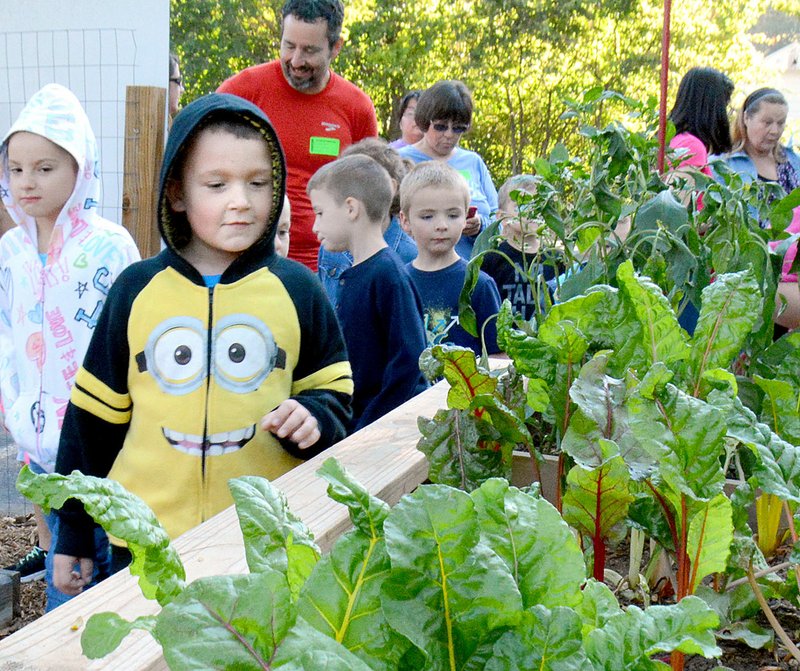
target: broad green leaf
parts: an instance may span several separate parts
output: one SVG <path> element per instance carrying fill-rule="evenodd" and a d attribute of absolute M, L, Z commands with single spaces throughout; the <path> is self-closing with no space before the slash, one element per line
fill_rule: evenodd
<path fill-rule="evenodd" d="M 392 510 L 384 525 L 387 549 L 392 562 L 392 574 L 384 581 L 381 598 L 383 611 L 392 627 L 407 638 L 427 655 L 426 669 L 455 669 L 468 660 L 476 664 L 476 653 L 490 654 L 487 643 L 493 643 L 502 628 L 515 621 L 522 607 L 520 593 L 505 563 L 480 540 L 478 521 L 473 502 L 468 494 L 443 485 L 429 485 L 421 488 L 401 500 Z"/>
<path fill-rule="evenodd" d="M 129 622 L 114 612 L 102 612 L 91 615 L 81 635 L 81 645 L 83 654 L 90 659 L 99 659 L 113 652 L 127 635 L 135 630 L 142 630 L 152 633 L 156 622 L 156 616 L 141 616 Z"/>
<path fill-rule="evenodd" d="M 702 291 L 702 305 L 696 329 L 690 343 L 691 351 L 688 362 L 690 373 L 690 394 L 698 395 L 704 373 L 710 369 L 727 368 L 742 349 L 745 341 L 758 320 L 761 302 L 760 290 L 753 271 L 749 270 L 718 276 L 714 282 Z"/>
<path fill-rule="evenodd" d="M 626 261 L 617 269 L 617 277 L 622 294 L 631 306 L 642 328 L 642 341 L 649 363 L 663 362 L 667 364 L 686 358 L 689 354 L 686 334 L 679 326 L 677 319 L 661 289 L 647 278 L 635 276 L 631 261 Z"/>
<path fill-rule="evenodd" d="M 313 535 L 303 522 L 289 510 L 285 495 L 270 484 L 266 479 L 254 476 L 245 476 L 233 479 L 229 482 L 244 540 L 246 557 L 249 569 L 253 573 L 271 569 L 286 575 L 293 599 L 296 599 L 301 587 L 319 558 L 321 552 L 313 539 Z"/>
<path fill-rule="evenodd" d="M 580 617 L 571 609 L 563 607 L 555 607 L 551 610 L 539 605 L 525 611 L 523 618 L 518 626 L 502 635 L 494 645 L 492 656 L 485 667 L 486 671 L 529 671 L 533 669 L 540 671 L 585 671 L 591 667 L 583 648 Z"/>
<path fill-rule="evenodd" d="M 496 378 L 491 376 L 488 371 L 478 367 L 475 354 L 471 349 L 462 347 L 437 345 L 431 349 L 432 356 L 444 364 L 443 375 L 451 386 L 448 395 L 448 406 L 452 408 L 466 409 L 474 397 L 479 394 L 492 394 L 496 388 L 497 382 Z"/>
<path fill-rule="evenodd" d="M 691 576 L 689 586 L 689 594 L 693 593 L 695 588 L 706 576 L 716 572 L 724 572 L 733 540 L 732 503 L 725 494 L 721 493 L 709 501 L 692 507 L 688 528 L 687 551 L 691 565 Z"/>
<path fill-rule="evenodd" d="M 755 649 L 767 647 L 772 643 L 774 636 L 772 631 L 757 624 L 754 619 L 761 611 L 753 592 L 749 585 L 745 584 L 737 587 L 733 590 L 725 590 L 718 592 L 708 586 L 700 585 L 694 595 L 701 598 L 716 612 L 720 619 L 720 625 L 716 632 L 717 639 L 740 641 Z"/>
<path fill-rule="evenodd" d="M 527 404 L 533 411 L 542 413 L 546 411 L 550 404 L 549 387 L 547 383 L 543 380 L 538 378 L 533 378 L 528 380 L 526 392 L 526 400 Z"/>
<path fill-rule="evenodd" d="M 185 586 L 185 573 L 183 565 L 166 532 L 156 518 L 153 512 L 142 499 L 126 490 L 116 481 L 84 475 L 77 471 L 67 476 L 55 474 L 36 475 L 26 466 L 21 469 L 17 482 L 18 490 L 33 502 L 47 510 L 51 508 L 60 509 L 69 498 L 76 498 L 82 502 L 87 513 L 111 535 L 126 542 L 133 558 L 130 568 L 131 573 L 139 577 L 139 585 L 145 597 L 157 600 L 159 604 L 164 605 L 181 593 Z"/>
<path fill-rule="evenodd" d="M 421 435 L 417 448 L 426 455 L 429 461 L 429 477 L 433 482 L 450 485 L 468 491 L 476 488 L 487 478 L 503 474 L 510 464 L 504 457 L 503 451 L 482 440 L 478 427 L 478 421 L 470 412 L 454 409 L 437 411 L 433 419 L 418 418 L 418 425 Z"/>
<path fill-rule="evenodd" d="M 273 669 L 283 671 L 373 671 L 375 670 L 340 644 L 315 629 L 298 616 L 296 623 L 284 638 L 269 666 L 259 666 L 258 669 Z M 219 668 L 236 669 L 239 667 L 225 666 Z"/>
<path fill-rule="evenodd" d="M 670 384 L 659 394 L 657 406 L 660 417 L 659 422 L 667 432 L 666 451 L 659 464 L 659 476 L 677 495 L 682 494 L 697 500 L 709 500 L 722 491 L 724 479 L 720 457 L 724 452 L 724 439 L 727 429 L 722 412 L 701 400 L 688 395 Z"/>
<path fill-rule="evenodd" d="M 576 609 L 582 620 L 582 629 L 584 637 L 594 629 L 603 627 L 610 618 L 623 612 L 613 592 L 605 583 L 589 578 L 582 591 L 582 601 Z"/>
<path fill-rule="evenodd" d="M 758 421 L 755 415 L 749 408 L 745 407 L 739 398 L 714 390 L 709 394 L 708 401 L 724 414 L 728 436 L 748 447 L 758 459 L 753 473 L 756 485 L 766 492 L 784 500 L 800 502 L 800 448 L 780 439 L 767 425 Z"/>
<path fill-rule="evenodd" d="M 459 296 L 458 307 L 458 311 L 459 325 L 468 333 L 474 337 L 478 337 L 481 325 L 477 323 L 476 314 L 472 305 L 472 294 L 478 282 L 482 257 L 471 259 L 466 268 L 464 283 Z"/>
<path fill-rule="evenodd" d="M 328 497 L 348 507 L 354 527 L 370 538 L 383 538 L 383 533 L 382 525 L 389 512 L 389 506 L 382 500 L 372 495 L 346 471 L 336 459 L 328 457 L 316 473 L 328 481 Z"/>
<path fill-rule="evenodd" d="M 753 380 L 765 393 L 762 414 L 762 419 L 782 438 L 790 443 L 800 445 L 800 413 L 797 408 L 800 403 L 800 390 L 795 389 L 790 382 L 778 379 L 766 379 L 754 374 Z"/>
<path fill-rule="evenodd" d="M 604 547 L 614 526 L 626 518 L 629 505 L 634 500 L 627 487 L 630 479 L 625 462 L 618 456 L 604 462 L 601 466 L 590 470 L 577 465 L 570 470 L 567 477 L 567 486 L 564 496 L 562 513 L 565 521 L 591 540 L 596 545 L 602 543 Z"/>
<path fill-rule="evenodd" d="M 523 492 L 500 479 L 492 479 L 485 482 L 471 494 L 478 517 L 482 538 L 505 562 L 519 588 L 525 608 L 540 604 L 551 608 L 557 606 L 574 606 L 581 601 L 581 586 L 585 579 L 585 567 L 582 553 L 573 534 L 556 509 L 548 501 Z M 553 554 L 553 547 L 559 547 L 557 555 Z"/>
<path fill-rule="evenodd" d="M 522 610 L 521 597 L 504 562 L 482 542 L 472 546 L 465 561 L 455 564 L 441 551 L 438 556 L 442 566 L 438 579 L 429 575 L 424 571 L 396 567 L 383 584 L 381 597 L 384 613 L 392 627 L 407 638 L 426 655 L 425 669 L 437 671 L 465 668 L 483 669 L 491 655 L 491 646 L 503 631 L 517 621 Z M 398 553 L 392 552 L 393 567 Z M 422 559 L 421 564 L 430 564 L 429 560 Z"/>
<path fill-rule="evenodd" d="M 716 646 L 714 631 L 719 622 L 717 615 L 701 600 L 692 596 L 686 596 L 673 606 L 652 606 L 643 611 L 635 606 L 629 606 L 623 613 L 610 618 L 603 627 L 591 631 L 586 638 L 586 653 L 597 669 L 622 671 L 657 668 L 646 663 L 650 656 L 662 652 L 678 651 L 710 657 L 720 656 L 721 650 Z"/>
<path fill-rule="evenodd" d="M 510 308 L 506 313 L 502 307 L 498 320 L 498 344 L 512 360 L 515 368 L 518 372 L 532 378 L 538 378 L 550 384 L 555 380 L 557 363 L 555 350 L 534 336 L 513 327 L 513 320 L 507 316 L 510 312 Z M 505 313 L 506 319 L 502 319 Z"/>
<path fill-rule="evenodd" d="M 360 530 L 354 530 L 339 538 L 329 554 L 321 557 L 304 586 L 297 604 L 297 613 L 311 626 L 340 643 L 367 663 L 371 668 L 385 670 L 393 669 L 408 646 L 407 642 L 401 638 L 388 626 L 381 607 L 380 596 L 381 587 L 391 568 L 381 530 L 376 529 L 376 536 L 368 535 Z"/>
<path fill-rule="evenodd" d="M 167 665 L 175 671 L 216 668 L 239 669 L 267 668 L 279 645 L 294 623 L 295 613 L 285 576 L 278 572 L 267 568 L 261 573 L 233 576 L 218 576 L 196 580 L 187 587 L 182 594 L 165 607 L 159 615 L 153 634 L 162 647 Z"/>
<path fill-rule="evenodd" d="M 791 331 L 780 338 L 759 354 L 751 366 L 751 371 L 763 378 L 783 380 L 789 382 L 796 391 L 800 391 L 800 331 Z"/>

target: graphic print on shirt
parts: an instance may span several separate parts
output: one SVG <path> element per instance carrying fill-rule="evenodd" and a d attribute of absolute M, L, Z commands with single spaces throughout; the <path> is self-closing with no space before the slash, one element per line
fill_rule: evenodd
<path fill-rule="evenodd" d="M 247 394 L 255 392 L 273 370 L 285 368 L 286 356 L 284 350 L 278 347 L 269 327 L 253 315 L 239 313 L 225 316 L 216 323 L 209 337 L 205 324 L 197 318 L 188 316 L 171 317 L 164 320 L 151 331 L 145 348 L 135 356 L 139 373 L 148 372 L 165 395 L 164 402 L 176 401 L 176 411 L 172 417 L 186 416 L 177 409 L 181 402 L 178 397 L 190 394 L 207 392 L 215 385 L 235 394 Z M 218 456 L 241 449 L 255 436 L 256 424 L 252 423 L 204 436 L 204 417 L 194 417 L 197 425 L 193 427 L 161 426 L 161 434 L 174 449 L 193 456 Z"/>
<path fill-rule="evenodd" d="M 458 324 L 458 315 L 452 315 L 451 308 L 429 307 L 424 310 L 424 322 L 427 341 L 429 347 L 447 342 L 449 338 L 449 331 Z"/>

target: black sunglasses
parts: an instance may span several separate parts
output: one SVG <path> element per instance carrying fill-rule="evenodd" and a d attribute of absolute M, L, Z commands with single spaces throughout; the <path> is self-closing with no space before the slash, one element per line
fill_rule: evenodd
<path fill-rule="evenodd" d="M 183 85 L 182 81 L 182 77 L 173 77 L 168 80 L 173 83 L 174 83 L 179 86 Z"/>
<path fill-rule="evenodd" d="M 461 125 L 441 123 L 432 123 L 431 126 L 436 132 L 443 133 L 449 130 L 456 134 L 463 134 L 469 130 L 469 125 Z"/>

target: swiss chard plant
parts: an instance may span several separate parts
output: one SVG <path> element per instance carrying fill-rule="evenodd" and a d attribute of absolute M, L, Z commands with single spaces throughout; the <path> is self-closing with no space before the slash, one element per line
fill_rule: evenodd
<path fill-rule="evenodd" d="M 384 670 L 581 669 L 616 671 L 666 668 L 656 657 L 674 651 L 711 657 L 721 654 L 712 634 L 720 619 L 702 600 L 690 596 L 672 606 L 621 607 L 608 587 L 585 576 L 582 553 L 572 533 L 555 508 L 540 496 L 511 487 L 504 479 L 491 478 L 469 493 L 443 485 L 424 485 L 391 508 L 355 483 L 334 459 L 326 461 L 319 473 L 329 481 L 329 495 L 349 508 L 353 528 L 338 539 L 328 555 L 321 556 L 306 526 L 289 512 L 282 494 L 261 478 L 247 477 L 230 481 L 245 544 L 249 575 L 207 577 L 185 584 L 182 565 L 148 507 L 113 483 L 80 475 L 34 475 L 25 468 L 18 483 L 28 496 L 44 506 L 58 505 L 69 497 L 79 498 L 98 521 L 128 543 L 134 558 L 131 570 L 163 606 L 159 614 L 128 622 L 112 612 L 92 615 L 82 635 L 83 653 L 97 659 L 113 651 L 132 629 L 147 629 L 162 647 L 167 664 L 175 670 L 212 668 Z"/>

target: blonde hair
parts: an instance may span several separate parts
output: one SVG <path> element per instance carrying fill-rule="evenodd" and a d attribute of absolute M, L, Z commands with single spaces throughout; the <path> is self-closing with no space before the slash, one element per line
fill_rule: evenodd
<path fill-rule="evenodd" d="M 750 119 L 760 110 L 763 103 L 771 103 L 788 107 L 788 103 L 780 91 L 770 88 L 760 88 L 750 94 L 745 100 L 737 113 L 732 130 L 732 152 L 743 151 L 747 138 L 745 119 Z M 773 156 L 778 163 L 783 163 L 787 161 L 786 152 L 778 142 L 773 150 Z"/>
<path fill-rule="evenodd" d="M 400 186 L 400 206 L 403 213 L 408 216 L 411 205 L 415 195 L 420 191 L 430 187 L 450 189 L 457 192 L 463 197 L 466 211 L 470 202 L 470 192 L 468 183 L 460 173 L 443 161 L 432 160 L 417 164 L 406 176 Z"/>
<path fill-rule="evenodd" d="M 506 206 L 512 203 L 511 195 L 512 191 L 524 191 L 529 193 L 533 193 L 537 187 L 538 180 L 536 176 L 529 174 L 517 174 L 508 178 L 500 188 L 498 192 L 498 202 L 499 208 L 507 211 Z"/>

